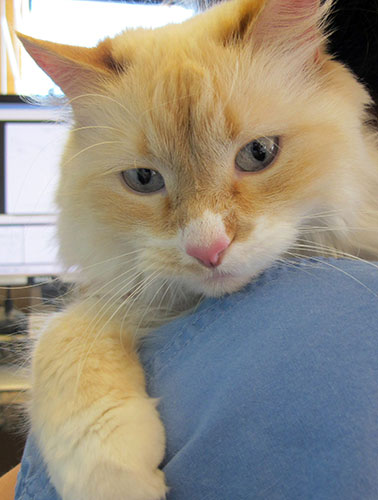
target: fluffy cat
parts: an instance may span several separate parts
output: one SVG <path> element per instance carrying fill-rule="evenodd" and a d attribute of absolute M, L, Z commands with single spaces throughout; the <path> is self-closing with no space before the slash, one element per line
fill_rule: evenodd
<path fill-rule="evenodd" d="M 156 500 L 164 498 L 167 490 L 163 474 L 158 468 L 164 454 L 164 432 L 154 401 L 146 395 L 144 375 L 136 352 L 139 336 L 177 312 L 189 310 L 203 296 L 218 296 L 238 290 L 276 260 L 300 254 L 378 257 L 377 209 L 378 173 L 377 135 L 368 123 L 369 94 L 350 71 L 327 54 L 324 24 L 331 2 L 320 5 L 319 0 L 233 0 L 216 6 L 182 24 L 151 30 L 129 30 L 92 48 L 70 47 L 19 35 L 26 49 L 65 92 L 73 111 L 73 126 L 62 161 L 57 201 L 59 208 L 58 234 L 62 260 L 69 266 L 79 266 L 82 297 L 64 311 L 51 318 L 38 340 L 33 357 L 31 424 L 55 487 L 64 500 Z"/>

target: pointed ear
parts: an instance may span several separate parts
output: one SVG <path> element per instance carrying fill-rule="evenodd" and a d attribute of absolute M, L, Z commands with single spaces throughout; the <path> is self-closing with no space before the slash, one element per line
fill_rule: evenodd
<path fill-rule="evenodd" d="M 316 60 L 319 55 L 319 48 L 324 38 L 322 30 L 322 25 L 330 8 L 332 0 L 326 0 L 322 6 L 320 0 L 235 0 L 214 8 L 213 12 L 214 18 L 213 23 L 218 23 L 220 28 L 214 30 L 225 45 L 232 43 L 241 43 L 253 45 L 253 49 L 264 48 L 277 48 L 284 52 L 291 53 L 297 49 L 301 49 L 302 56 L 313 56 Z M 217 17 L 215 9 L 219 9 Z"/>
<path fill-rule="evenodd" d="M 284 51 L 294 53 L 296 58 L 300 54 L 302 59 L 307 59 L 318 60 L 320 56 L 320 47 L 324 38 L 324 25 L 326 18 L 331 6 L 331 0 L 327 0 L 321 5 L 321 0 L 267 0 L 265 7 L 261 11 L 256 21 L 252 35 L 253 42 L 255 46 L 280 46 Z"/>
<path fill-rule="evenodd" d="M 100 43 L 97 47 L 91 48 L 79 47 L 54 43 L 33 38 L 17 32 L 18 39 L 19 38 L 27 51 L 35 61 L 52 79 L 62 90 L 68 98 L 72 98 L 84 93 L 95 86 L 96 82 L 111 74 L 114 70 L 118 70 L 117 65 L 112 59 L 110 47 L 110 39 Z"/>

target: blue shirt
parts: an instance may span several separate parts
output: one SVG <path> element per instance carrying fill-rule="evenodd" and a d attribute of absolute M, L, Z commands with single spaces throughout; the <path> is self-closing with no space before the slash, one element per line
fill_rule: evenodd
<path fill-rule="evenodd" d="M 206 300 L 195 313 L 168 324 L 147 338 L 141 350 L 141 357 L 147 373 L 149 395 L 161 398 L 159 407 L 167 432 L 167 452 L 162 465 L 170 487 L 169 500 L 378 500 L 378 270 L 377 265 L 350 260 L 308 259 L 286 266 L 277 264 L 240 292 L 218 299 Z M 29 436 L 16 489 L 16 500 L 58 500 L 35 442 Z"/>

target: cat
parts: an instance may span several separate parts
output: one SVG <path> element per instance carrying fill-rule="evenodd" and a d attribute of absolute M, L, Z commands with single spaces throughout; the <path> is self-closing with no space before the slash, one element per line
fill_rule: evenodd
<path fill-rule="evenodd" d="M 164 498 L 168 489 L 159 465 L 164 457 L 165 437 L 154 399 L 147 397 L 144 374 L 137 355 L 138 340 L 155 326 L 194 307 L 202 297 L 218 296 L 238 290 L 276 261 L 307 254 L 374 258 L 378 257 L 377 209 L 378 171 L 377 135 L 369 123 L 369 94 L 348 68 L 327 54 L 326 20 L 333 5 L 315 0 L 232 0 L 215 6 L 181 24 L 152 30 L 140 29 L 126 31 L 91 48 L 64 46 L 18 34 L 26 49 L 45 72 L 62 88 L 72 108 L 73 125 L 62 160 L 57 202 L 59 208 L 58 231 L 61 258 L 67 266 L 79 266 L 81 296 L 63 312 L 52 316 L 37 342 L 32 361 L 31 426 L 53 483 L 63 500 L 156 500 Z"/>

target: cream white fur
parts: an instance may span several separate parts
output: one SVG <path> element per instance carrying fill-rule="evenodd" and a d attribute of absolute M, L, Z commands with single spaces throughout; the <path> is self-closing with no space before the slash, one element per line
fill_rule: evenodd
<path fill-rule="evenodd" d="M 201 215 L 201 216 L 191 220 L 189 222 L 180 232 L 183 251 L 189 245 L 193 246 L 204 247 L 208 246 L 217 239 L 222 238 L 228 239 L 222 215 L 214 213 L 209 210 L 205 210 Z"/>

